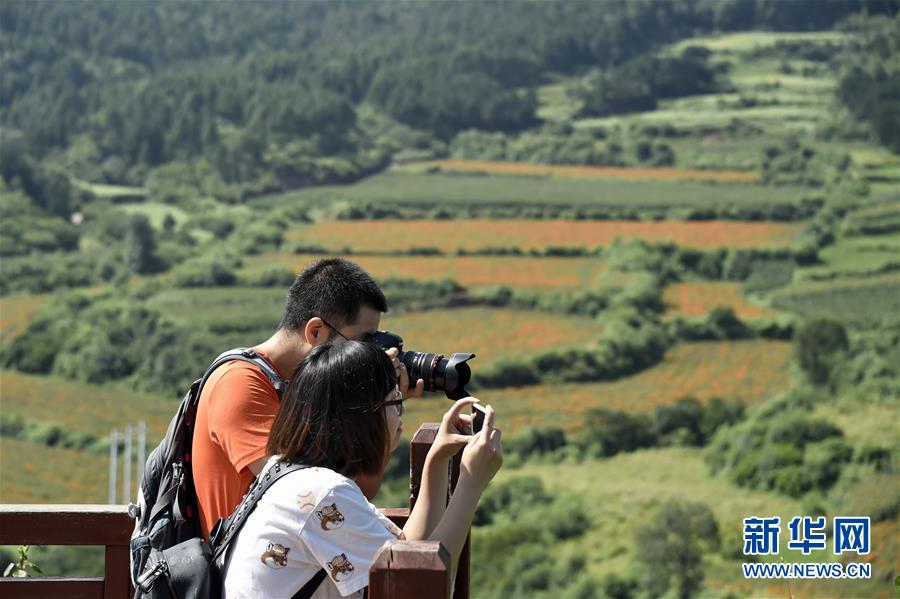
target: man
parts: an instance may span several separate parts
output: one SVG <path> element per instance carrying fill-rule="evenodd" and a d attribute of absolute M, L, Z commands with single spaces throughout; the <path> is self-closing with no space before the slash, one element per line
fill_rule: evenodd
<path fill-rule="evenodd" d="M 208 537 L 218 518 L 228 516 L 235 508 L 267 460 L 266 449 L 269 432 L 279 407 L 278 396 L 266 375 L 254 365 L 241 361 L 232 361 L 221 366 L 209 377 L 200 396 L 193 439 L 192 458 L 193 473 L 203 536 Z M 253 347 L 288 381 L 299 363 L 313 347 L 329 341 L 363 340 L 378 329 L 381 313 L 388 311 L 386 298 L 372 278 L 354 263 L 341 259 L 326 259 L 315 262 L 298 275 L 290 289 L 279 327 L 270 338 Z M 425 381 L 418 380 L 414 389 L 410 390 L 405 366 L 397 360 L 397 351 L 391 348 L 388 352 L 397 370 L 401 392 L 405 395 L 421 396 Z"/>

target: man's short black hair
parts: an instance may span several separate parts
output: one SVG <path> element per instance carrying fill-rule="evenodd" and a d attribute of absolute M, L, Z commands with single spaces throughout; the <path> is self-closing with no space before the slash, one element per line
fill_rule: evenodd
<path fill-rule="evenodd" d="M 385 296 L 373 279 L 355 263 L 339 258 L 329 258 L 316 261 L 300 273 L 290 288 L 279 328 L 295 331 L 316 315 L 336 325 L 355 323 L 361 307 L 365 305 L 382 312 L 387 312 L 388 308 Z"/>

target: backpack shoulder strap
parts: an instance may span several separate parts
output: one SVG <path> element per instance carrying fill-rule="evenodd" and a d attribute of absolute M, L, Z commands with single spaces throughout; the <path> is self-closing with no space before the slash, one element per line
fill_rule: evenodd
<path fill-rule="evenodd" d="M 280 478 L 292 472 L 310 467 L 303 464 L 294 464 L 287 460 L 277 462 L 262 475 L 255 480 L 247 494 L 233 514 L 224 520 L 220 519 L 211 534 L 210 543 L 213 553 L 211 561 L 215 562 L 226 552 L 231 542 L 239 532 L 249 516 L 255 508 L 262 495 Z M 310 599 L 327 575 L 325 569 L 321 569 L 290 599 Z"/>
<path fill-rule="evenodd" d="M 238 533 L 264 493 L 280 478 L 292 472 L 308 468 L 309 466 L 302 464 L 293 464 L 289 460 L 277 462 L 263 474 L 255 480 L 250 489 L 236 509 L 227 519 L 220 520 L 211 534 L 210 539 L 214 555 L 212 559 L 218 559 L 227 548 L 230 543 Z"/>
<path fill-rule="evenodd" d="M 280 401 L 287 383 L 281 376 L 271 363 L 256 351 L 250 348 L 235 348 L 222 353 L 214 360 L 205 373 L 200 381 L 197 393 L 198 397 L 208 377 L 221 365 L 225 363 L 237 360 L 247 362 L 255 365 L 263 372 L 270 381 Z"/>

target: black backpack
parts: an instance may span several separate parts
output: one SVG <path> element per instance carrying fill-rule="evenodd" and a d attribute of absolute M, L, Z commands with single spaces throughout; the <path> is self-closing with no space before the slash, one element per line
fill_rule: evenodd
<path fill-rule="evenodd" d="M 216 358 L 202 377 L 194 382 L 182 400 L 177 412 L 171 421 L 164 438 L 148 457 L 141 481 L 137 505 L 129 505 L 129 513 L 136 521 L 130 544 L 132 584 L 137 588 L 137 580 L 147 572 L 151 552 L 165 550 L 191 539 L 202 537 L 192 472 L 191 455 L 194 427 L 198 403 L 204 383 L 215 369 L 226 362 L 240 360 L 254 364 L 269 378 L 280 400 L 286 383 L 269 362 L 252 349 L 238 348 L 223 353 Z"/>
<path fill-rule="evenodd" d="M 198 537 L 191 538 L 165 550 L 151 549 L 144 573 L 137 579 L 135 599 L 218 599 L 222 597 L 224 584 L 222 566 L 227 558 L 229 545 L 234 539 L 266 490 L 282 477 L 292 472 L 309 467 L 301 464 L 293 464 L 289 461 L 279 461 L 256 479 L 238 507 L 226 520 L 220 518 L 212 532 L 210 542 Z M 327 575 L 325 569 L 320 569 L 306 584 L 293 595 L 291 599 L 310 599 Z"/>

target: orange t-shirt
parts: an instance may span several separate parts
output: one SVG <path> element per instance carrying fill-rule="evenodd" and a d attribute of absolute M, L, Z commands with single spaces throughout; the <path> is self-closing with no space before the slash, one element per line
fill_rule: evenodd
<path fill-rule="evenodd" d="M 198 406 L 193 437 L 192 456 L 193 477 L 197 495 L 202 532 L 207 539 L 218 518 L 230 515 L 240 502 L 255 477 L 247 466 L 267 456 L 266 447 L 270 430 L 276 416 L 279 404 L 278 397 L 270 381 L 260 369 L 250 363 L 235 360 L 222 365 L 213 372 L 203 387 Z M 268 356 L 257 350 L 259 354 L 272 363 Z"/>

